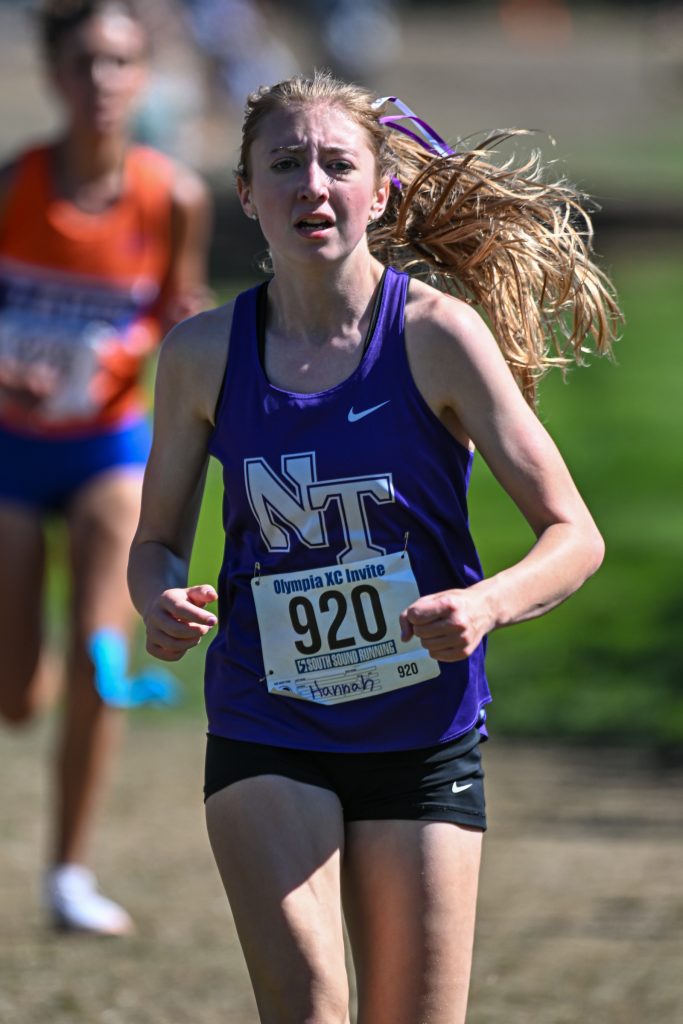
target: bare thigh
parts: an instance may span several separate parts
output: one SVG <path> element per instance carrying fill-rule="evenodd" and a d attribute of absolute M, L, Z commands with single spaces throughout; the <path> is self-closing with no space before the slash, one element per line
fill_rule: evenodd
<path fill-rule="evenodd" d="M 128 592 L 126 579 L 128 555 L 139 517 L 143 467 L 122 467 L 98 475 L 80 490 L 70 504 L 67 514 L 73 587 L 73 642 L 77 648 L 83 648 L 87 638 L 94 629 L 106 626 L 128 631 L 134 621 L 134 611 Z"/>
<path fill-rule="evenodd" d="M 325 789 L 273 775 L 242 780 L 214 794 L 207 800 L 206 811 L 210 841 L 230 904 L 251 979 L 262 1024 L 348 1024 L 348 983 L 345 963 L 340 888 L 340 868 L 344 838 L 341 808 L 336 796 Z"/>
<path fill-rule="evenodd" d="M 72 594 L 70 640 L 72 668 L 84 670 L 87 638 L 94 628 L 105 625 L 128 631 L 135 618 L 127 589 L 126 576 L 128 555 L 139 513 L 142 469 L 128 468 L 104 473 L 85 486 L 72 502 L 67 515 L 69 533 Z M 10 720 L 20 721 L 30 716 L 40 702 L 45 664 L 43 645 L 44 621 L 43 606 L 46 548 L 42 513 L 20 503 L 0 502 L 0 648 L 3 660 L 2 684 L 0 688 L 0 710 Z"/>
<path fill-rule="evenodd" d="M 358 1024 L 462 1024 L 465 1019 L 471 964 L 482 832 L 443 822 L 391 821 L 361 821 L 347 825 L 344 873 L 344 902 L 358 985 Z"/>
<path fill-rule="evenodd" d="M 43 589 L 45 566 L 45 541 L 41 515 L 27 506 L 0 501 L 0 650 L 2 658 L 2 681 L 0 685 L 0 709 L 9 720 L 18 722 L 30 716 L 34 708 L 33 692 L 37 684 L 43 632 Z"/>

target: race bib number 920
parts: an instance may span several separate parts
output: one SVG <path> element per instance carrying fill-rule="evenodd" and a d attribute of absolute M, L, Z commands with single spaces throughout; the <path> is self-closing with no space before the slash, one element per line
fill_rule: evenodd
<path fill-rule="evenodd" d="M 342 565 L 335 565 L 310 571 L 255 577 L 251 582 L 259 626 L 268 692 L 325 704 L 332 704 L 373 696 L 430 679 L 440 675 L 439 665 L 413 636 L 407 643 L 400 640 L 399 614 L 420 596 L 407 551 Z"/>

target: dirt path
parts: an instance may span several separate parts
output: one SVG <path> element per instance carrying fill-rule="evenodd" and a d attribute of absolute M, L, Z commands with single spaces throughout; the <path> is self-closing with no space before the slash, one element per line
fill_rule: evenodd
<path fill-rule="evenodd" d="M 586 751 L 521 746 L 494 741 L 485 749 L 491 828 L 486 841 L 469 1024 L 643 1024 L 676 1024 L 683 1020 L 683 822 L 680 797 L 683 769 L 660 771 L 648 756 L 609 751 L 595 758 Z M 48 798 L 44 761 L 51 738 L 50 724 L 22 737 L 0 733 L 0 773 L 3 795 L 0 819 L 0 1016 L 1 1024 L 255 1024 L 256 1018 L 246 976 L 204 832 L 200 793 L 203 751 L 202 722 L 168 718 L 167 724 L 133 724 L 97 840 L 96 863 L 108 890 L 135 913 L 139 933 L 125 942 L 57 938 L 46 931 L 36 898 Z"/>

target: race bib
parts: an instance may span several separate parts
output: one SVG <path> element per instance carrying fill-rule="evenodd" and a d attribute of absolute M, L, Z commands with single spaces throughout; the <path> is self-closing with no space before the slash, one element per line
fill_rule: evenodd
<path fill-rule="evenodd" d="M 336 565 L 309 571 L 253 577 L 252 587 L 260 633 L 267 685 L 270 693 L 330 705 L 377 695 L 430 679 L 440 675 L 440 667 L 414 636 L 408 643 L 400 640 L 399 614 L 420 596 L 407 551 L 342 565 Z"/>
<path fill-rule="evenodd" d="M 98 412 L 101 402 L 94 385 L 101 368 L 101 355 L 114 341 L 124 345 L 127 334 L 143 307 L 156 292 L 156 287 L 144 281 L 123 287 L 91 282 L 76 275 L 7 264 L 0 260 L 0 361 L 16 367 L 42 366 L 55 373 L 55 391 L 41 403 L 40 417 L 55 422 L 76 417 L 86 417 Z"/>

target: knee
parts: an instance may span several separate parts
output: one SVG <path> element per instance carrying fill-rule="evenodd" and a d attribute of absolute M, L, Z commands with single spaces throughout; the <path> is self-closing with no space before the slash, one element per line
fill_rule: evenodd
<path fill-rule="evenodd" d="M 286 1020 L 293 1022 L 304 1021 L 308 1024 L 347 1024 L 349 1017 L 349 993 L 347 984 L 333 986 L 328 983 L 321 989 L 317 987 L 313 989 L 308 1005 L 298 1007 Z"/>
<path fill-rule="evenodd" d="M 269 978 L 270 984 L 261 988 L 260 999 L 257 992 L 257 1000 L 264 1019 L 276 1021 L 280 1024 L 347 1024 L 349 1017 L 349 992 L 347 980 L 336 977 L 315 975 L 304 986 L 292 985 L 291 978 L 281 986 L 273 983 L 273 978 Z"/>
<path fill-rule="evenodd" d="M 348 1024 L 349 1018 L 349 995 L 348 986 L 346 985 L 336 990 L 327 990 L 319 1000 L 315 1000 L 311 1006 L 309 1017 L 301 1018 L 309 1024 Z"/>
<path fill-rule="evenodd" d="M 0 692 L 0 716 L 7 725 L 14 727 L 20 727 L 28 725 L 34 718 L 37 710 L 34 703 L 30 698 L 29 694 L 25 693 Z"/>
<path fill-rule="evenodd" d="M 29 723 L 52 702 L 52 698 L 56 694 L 59 677 L 44 665 L 39 667 L 38 661 L 34 656 L 8 666 L 0 684 L 0 719 L 4 720 L 8 725 L 20 727 Z"/>

